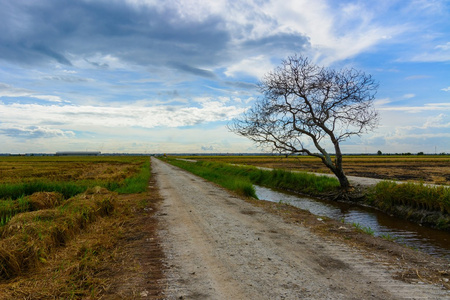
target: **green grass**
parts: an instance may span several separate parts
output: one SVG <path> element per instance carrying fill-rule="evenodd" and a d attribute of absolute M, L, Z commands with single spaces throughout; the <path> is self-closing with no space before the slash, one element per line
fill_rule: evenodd
<path fill-rule="evenodd" d="M 313 174 L 309 174 L 305 172 L 293 172 L 282 170 L 274 170 L 270 171 L 253 168 L 249 175 L 251 181 L 255 184 L 275 188 L 299 192 L 311 195 L 315 195 L 326 192 L 335 190 L 339 188 L 339 182 L 334 178 L 326 176 L 318 176 Z"/>
<path fill-rule="evenodd" d="M 370 203 L 384 210 L 388 210 L 396 205 L 410 206 L 416 209 L 421 209 L 431 211 L 439 211 L 446 214 L 450 214 L 450 188 L 442 186 L 429 186 L 422 184 L 409 183 L 399 184 L 389 181 L 382 181 L 375 186 L 369 193 L 368 198 Z"/>
<path fill-rule="evenodd" d="M 9 199 L 0 201 L 0 226 L 2 226 L 6 225 L 12 217 L 19 213 L 29 211 L 30 209 L 30 205 L 29 200 L 25 197 L 22 196 L 15 200 Z"/>
<path fill-rule="evenodd" d="M 189 162 L 168 158 L 167 160 L 172 164 L 185 169 L 195 174 L 246 196 L 256 197 L 253 186 L 253 184 L 274 188 L 282 189 L 314 195 L 338 189 L 340 184 L 336 179 L 329 177 L 297 172 L 292 172 L 281 170 L 276 170 L 270 171 L 248 166 L 236 166 L 224 163 L 212 162 Z"/>
<path fill-rule="evenodd" d="M 195 163 L 172 159 L 168 159 L 168 162 L 174 165 L 184 169 L 198 176 L 202 177 L 219 185 L 225 188 L 233 191 L 241 195 L 256 198 L 256 193 L 250 180 L 246 174 L 246 170 L 243 168 L 233 167 L 229 165 L 225 164 L 209 162 L 199 162 Z"/>
<path fill-rule="evenodd" d="M 148 187 L 148 183 L 151 176 L 150 160 L 146 160 L 148 161 L 144 162 L 138 174 L 131 177 L 125 179 L 122 185 L 115 187 L 110 186 L 111 190 L 119 193 L 120 194 L 127 194 L 145 192 Z"/>
<path fill-rule="evenodd" d="M 361 224 L 353 222 L 352 225 L 357 231 L 368 234 L 369 235 L 374 236 L 374 230 L 371 228 L 367 226 L 362 226 Z"/>
<path fill-rule="evenodd" d="M 4 198 L 16 199 L 23 196 L 32 194 L 36 192 L 41 192 L 45 191 L 52 192 L 58 192 L 64 195 L 65 198 L 69 198 L 86 190 L 87 188 L 97 186 L 96 182 L 92 181 L 70 182 L 56 182 L 44 179 L 28 182 L 16 183 L 0 184 L 0 198 L 6 199 Z"/>
<path fill-rule="evenodd" d="M 391 241 L 396 241 L 400 239 L 399 237 L 392 236 L 391 234 L 387 233 L 383 234 L 381 234 L 380 237 L 386 240 Z"/>

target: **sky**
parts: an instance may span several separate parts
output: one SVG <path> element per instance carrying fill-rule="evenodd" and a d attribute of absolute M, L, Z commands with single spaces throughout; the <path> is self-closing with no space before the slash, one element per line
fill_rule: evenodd
<path fill-rule="evenodd" d="M 226 125 L 250 107 L 261 95 L 257 87 L 259 81 L 289 56 L 297 54 L 307 57 L 320 66 L 337 69 L 354 68 L 371 75 L 379 84 L 375 104 L 380 116 L 379 126 L 373 131 L 346 141 L 341 144 L 344 153 L 373 153 L 379 150 L 385 153 L 450 153 L 450 0 L 379 0 L 375 1 L 299 0 L 60 0 L 0 0 L 0 153 L 53 153 L 57 151 L 88 151 L 142 153 L 234 153 L 261 152 L 252 142 L 229 131 Z"/>

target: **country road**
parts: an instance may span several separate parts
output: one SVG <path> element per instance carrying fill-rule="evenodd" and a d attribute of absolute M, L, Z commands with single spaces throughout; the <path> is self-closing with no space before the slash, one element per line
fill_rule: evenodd
<path fill-rule="evenodd" d="M 348 246 L 327 240 L 314 234 L 299 224 L 286 223 L 282 219 L 248 203 L 224 190 L 200 178 L 152 157 L 152 169 L 155 175 L 163 202 L 157 218 L 161 228 L 159 234 L 165 254 L 167 268 L 166 275 L 168 284 L 165 293 L 166 299 L 450 299 L 450 294 L 436 286 L 425 284 L 410 284 L 391 278 L 396 270 L 365 257 L 363 253 Z"/>

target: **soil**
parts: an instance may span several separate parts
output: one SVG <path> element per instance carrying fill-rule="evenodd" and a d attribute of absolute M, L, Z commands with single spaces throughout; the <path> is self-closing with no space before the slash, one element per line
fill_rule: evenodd
<path fill-rule="evenodd" d="M 102 299 L 165 299 L 164 292 L 167 285 L 164 273 L 165 267 L 165 255 L 158 234 L 159 227 L 157 217 L 159 214 L 159 208 L 163 200 L 159 195 L 155 180 L 155 175 L 151 177 L 148 192 L 143 202 L 148 204 L 138 207 L 133 207 L 134 218 L 129 222 L 122 224 L 123 229 L 122 238 L 117 246 L 118 252 L 117 257 L 117 261 L 109 268 L 108 277 L 110 281 L 108 290 L 103 294 Z M 142 195 L 136 194 L 139 199 Z"/>
<path fill-rule="evenodd" d="M 449 283 L 450 265 L 448 261 L 431 257 L 387 241 L 356 232 L 348 226 L 335 221 L 320 219 L 304 211 L 279 204 L 240 198 L 202 179 L 156 159 L 152 159 L 152 169 L 163 201 L 159 209 L 154 211 L 153 216 L 157 222 L 158 234 L 154 237 L 151 232 L 145 233 L 146 238 L 156 239 L 155 249 L 148 249 L 142 261 L 143 271 L 138 273 L 139 278 L 152 264 L 145 265 L 153 258 L 151 252 L 163 249 L 163 256 L 159 251 L 154 265 L 159 266 L 162 259 L 164 263 L 162 276 L 158 275 L 152 282 L 151 275 L 140 287 L 139 297 L 161 297 L 156 294 L 144 293 L 145 284 L 156 283 L 165 299 L 418 299 L 450 299 Z"/>

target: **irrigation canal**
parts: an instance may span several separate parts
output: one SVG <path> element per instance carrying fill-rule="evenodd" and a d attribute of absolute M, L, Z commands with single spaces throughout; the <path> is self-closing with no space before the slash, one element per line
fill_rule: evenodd
<path fill-rule="evenodd" d="M 375 236 L 388 235 L 400 243 L 435 256 L 443 257 L 450 260 L 450 233 L 434 229 L 423 227 L 417 224 L 390 216 L 372 208 L 356 206 L 349 203 L 344 203 L 317 199 L 305 197 L 294 194 L 289 194 L 254 185 L 258 199 L 276 202 L 283 202 L 308 211 L 318 216 L 324 216 L 351 224 L 356 223 L 363 227 L 368 227 L 373 230 Z"/>

